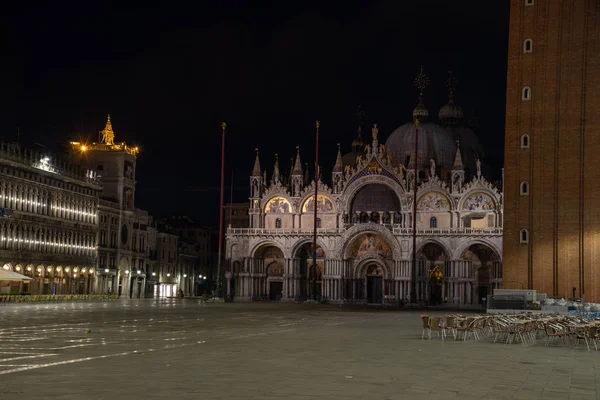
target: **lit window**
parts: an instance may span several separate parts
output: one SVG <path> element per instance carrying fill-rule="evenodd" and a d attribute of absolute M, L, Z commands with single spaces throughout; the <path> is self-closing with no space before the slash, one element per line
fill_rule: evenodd
<path fill-rule="evenodd" d="M 529 195 L 529 187 L 528 182 L 524 181 L 520 183 L 520 194 L 523 195 Z"/>
<path fill-rule="evenodd" d="M 530 100 L 531 98 L 531 89 L 528 87 L 524 87 L 522 91 L 522 99 L 525 100 Z"/>
<path fill-rule="evenodd" d="M 528 231 L 524 229 L 520 231 L 520 243 L 528 243 L 529 240 L 528 235 Z"/>
<path fill-rule="evenodd" d="M 531 53 L 532 51 L 532 41 L 531 39 L 527 39 L 524 41 L 523 48 L 524 53 Z"/>
<path fill-rule="evenodd" d="M 530 139 L 528 135 L 526 134 L 525 134 L 521 136 L 521 148 L 529 148 L 530 146 Z"/>
<path fill-rule="evenodd" d="M 275 222 L 275 227 L 278 229 L 282 227 L 282 222 L 280 218 L 277 218 Z"/>
<path fill-rule="evenodd" d="M 437 218 L 435 217 L 431 217 L 430 220 L 430 228 L 437 228 Z"/>

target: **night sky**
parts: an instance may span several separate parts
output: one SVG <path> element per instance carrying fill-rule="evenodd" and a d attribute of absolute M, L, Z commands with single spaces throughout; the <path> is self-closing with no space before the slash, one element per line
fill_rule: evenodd
<path fill-rule="evenodd" d="M 136 204 L 158 217 L 181 211 L 213 226 L 217 224 L 220 170 L 220 121 L 228 123 L 226 166 L 227 202 L 232 168 L 234 179 L 234 201 L 246 201 L 256 146 L 260 149 L 262 167 L 271 173 L 274 153 L 279 153 L 281 169 L 286 172 L 299 144 L 303 161 L 314 165 L 314 126 L 317 119 L 321 121 L 320 163 L 328 182 L 339 142 L 346 153 L 356 133 L 356 106 L 365 107 L 365 136 L 370 141 L 370 125 L 378 122 L 381 142 L 397 127 L 409 121 L 418 96 L 412 82 L 422 64 L 431 82 L 425 93 L 425 104 L 433 117 L 448 100 L 444 82 L 450 69 L 459 79 L 455 102 L 479 119 L 478 135 L 486 151 L 484 174 L 498 179 L 502 167 L 509 1 L 348 1 L 326 2 L 206 1 L 192 7 L 186 2 L 163 2 L 163 6 L 151 8 L 116 8 L 101 2 L 54 2 L 44 8 L 25 8 L 18 1 L 4 6 L 0 21 L 3 55 L 0 70 L 2 141 L 15 141 L 19 130 L 21 144 L 39 143 L 58 153 L 70 138 L 96 140 L 109 112 L 117 140 L 139 145 Z"/>

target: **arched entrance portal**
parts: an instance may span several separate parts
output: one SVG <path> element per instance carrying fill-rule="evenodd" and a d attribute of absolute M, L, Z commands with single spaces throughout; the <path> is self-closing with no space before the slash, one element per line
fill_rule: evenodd
<path fill-rule="evenodd" d="M 266 245 L 257 250 L 254 257 L 257 258 L 262 262 L 257 263 L 258 269 L 254 272 L 265 273 L 266 275 L 266 286 L 263 282 L 260 296 L 268 296 L 269 300 L 276 300 L 280 298 L 282 294 L 283 288 L 284 258 L 282 250 L 276 246 L 270 245 Z"/>
<path fill-rule="evenodd" d="M 474 304 L 479 304 L 484 307 L 488 296 L 492 294 L 494 289 L 501 278 L 501 264 L 499 255 L 490 247 L 484 244 L 477 243 L 472 245 L 465 250 L 461 257 L 462 260 L 468 261 L 471 265 L 471 269 L 474 276 L 472 277 L 476 280 L 475 289 L 475 299 Z"/>
<path fill-rule="evenodd" d="M 446 263 L 449 259 L 449 257 L 441 246 L 436 243 L 427 243 L 421 249 L 417 257 L 419 261 L 418 270 L 418 275 L 421 297 L 424 300 L 430 305 L 439 305 L 443 303 L 444 299 L 444 268 Z"/>
<path fill-rule="evenodd" d="M 367 266 L 366 273 L 366 282 L 367 288 L 366 292 L 367 298 L 367 302 L 371 304 L 379 304 L 383 303 L 384 296 L 383 289 L 383 280 L 384 276 L 383 269 L 380 265 L 376 264 L 371 264 Z"/>
<path fill-rule="evenodd" d="M 309 298 L 315 300 L 319 299 L 321 297 L 322 289 L 322 277 L 324 269 L 325 252 L 317 243 L 316 258 L 316 266 L 313 261 L 314 253 L 312 243 L 306 243 L 297 250 L 295 258 L 299 261 L 300 277 L 300 291 L 299 295 L 303 298 Z"/>

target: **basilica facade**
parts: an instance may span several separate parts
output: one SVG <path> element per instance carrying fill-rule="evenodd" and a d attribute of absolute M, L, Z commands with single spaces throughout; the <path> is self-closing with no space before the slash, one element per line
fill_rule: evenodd
<path fill-rule="evenodd" d="M 453 102 L 452 90 L 449 102 L 439 113 L 440 125 L 428 121 L 429 114 L 421 101 L 413 113 L 413 121 L 395 130 L 383 145 L 379 143 L 377 125 L 373 125 L 370 143 L 364 144 L 361 131 L 353 143 L 353 151 L 343 156 L 339 148 L 329 185 L 322 180 L 309 182 L 298 152 L 290 176 L 283 177 L 276 159 L 270 181 L 261 167 L 258 152 L 250 179 L 249 228 L 227 228 L 226 254 L 231 268 L 226 274 L 226 292 L 237 301 L 265 300 L 300 301 L 314 297 L 334 303 L 355 302 L 386 304 L 414 301 L 424 304 L 452 304 L 467 307 L 479 307 L 493 290 L 502 286 L 502 235 L 503 203 L 501 191 L 482 175 L 479 146 L 473 133 L 463 122 L 462 109 Z M 312 248 L 316 209 L 317 240 L 316 259 Z M 416 197 L 416 229 L 412 216 Z M 416 266 L 413 261 L 413 251 L 417 251 Z"/>

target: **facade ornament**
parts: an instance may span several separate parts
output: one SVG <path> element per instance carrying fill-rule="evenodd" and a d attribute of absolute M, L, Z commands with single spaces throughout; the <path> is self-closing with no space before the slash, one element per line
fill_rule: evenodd
<path fill-rule="evenodd" d="M 477 159 L 476 163 L 477 173 L 477 178 L 480 179 L 481 177 L 481 163 L 480 159 Z"/>
<path fill-rule="evenodd" d="M 434 160 L 432 159 L 430 159 L 430 173 L 431 177 L 435 177 L 436 175 L 436 165 Z"/>
<path fill-rule="evenodd" d="M 374 142 L 376 142 L 378 139 L 378 130 L 376 122 L 374 125 L 373 123 L 372 133 L 372 137 Z"/>

